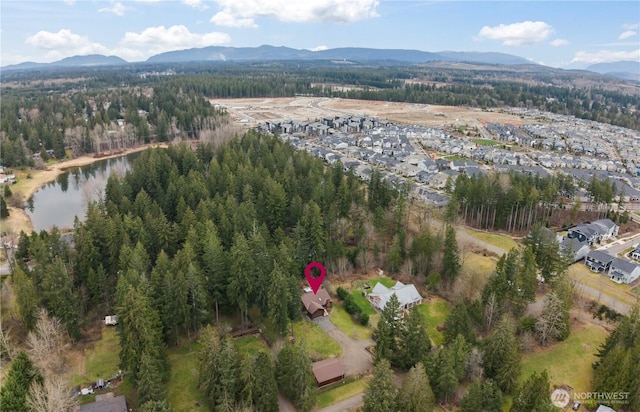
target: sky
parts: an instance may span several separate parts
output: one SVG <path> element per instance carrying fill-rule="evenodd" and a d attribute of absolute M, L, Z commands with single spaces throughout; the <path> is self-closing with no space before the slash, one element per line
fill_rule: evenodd
<path fill-rule="evenodd" d="M 449 50 L 510 53 L 552 67 L 583 68 L 591 64 L 623 60 L 640 61 L 640 1 L 473 1 L 349 0 L 18 0 L 1 0 L 0 5 L 0 66 L 28 61 L 51 62 L 70 56 L 92 54 L 116 55 L 130 62 L 143 61 L 155 54 L 167 51 L 210 46 L 256 47 L 265 44 L 312 50 L 342 47 L 413 49 L 434 52 Z"/>

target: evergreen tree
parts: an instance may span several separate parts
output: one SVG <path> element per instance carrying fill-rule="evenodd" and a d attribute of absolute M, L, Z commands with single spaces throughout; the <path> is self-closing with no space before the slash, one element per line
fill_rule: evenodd
<path fill-rule="evenodd" d="M 172 412 L 173 410 L 166 400 L 160 401 L 149 401 L 142 404 L 139 410 L 141 412 Z"/>
<path fill-rule="evenodd" d="M 454 394 L 458 384 L 458 378 L 456 374 L 455 364 L 455 360 L 451 352 L 444 351 L 440 351 L 440 355 L 439 359 L 440 363 L 439 368 L 439 373 L 436 378 L 436 381 L 438 397 L 446 403 L 449 401 L 449 397 Z"/>
<path fill-rule="evenodd" d="M 80 318 L 78 297 L 73 290 L 73 280 L 65 265 L 60 258 L 56 258 L 51 265 L 47 265 L 40 285 L 41 289 L 42 302 L 52 315 L 60 319 L 67 329 L 72 338 L 77 339 L 80 337 L 79 326 Z"/>
<path fill-rule="evenodd" d="M 289 321 L 289 308 L 292 297 L 288 286 L 287 275 L 283 270 L 278 262 L 274 262 L 274 266 L 269 278 L 270 282 L 268 289 L 268 317 L 272 320 L 277 331 L 281 334 L 286 332 Z"/>
<path fill-rule="evenodd" d="M 253 401 L 256 411 L 273 412 L 277 412 L 279 409 L 277 395 L 278 390 L 275 375 L 274 365 L 270 355 L 267 352 L 261 351 L 256 355 L 253 365 L 254 371 L 254 379 L 253 386 L 254 390 L 253 397 Z"/>
<path fill-rule="evenodd" d="M 471 326 L 471 320 L 467 311 L 467 307 L 463 302 L 459 302 L 454 308 L 448 316 L 444 324 L 444 329 L 443 333 L 444 339 L 444 344 L 447 345 L 453 341 L 459 334 L 468 342 L 472 342 L 474 338 L 473 332 Z"/>
<path fill-rule="evenodd" d="M 247 313 L 254 294 L 254 275 L 256 268 L 248 243 L 244 235 L 237 233 L 234 238 L 234 242 L 230 252 L 230 273 L 227 290 L 230 298 L 240 309 L 243 326 L 247 321 Z"/>
<path fill-rule="evenodd" d="M 429 412 L 433 411 L 435 401 L 433 393 L 430 386 L 429 380 L 422 364 L 420 362 L 410 369 L 403 382 L 397 397 L 397 407 L 399 411 L 408 412 Z"/>
<path fill-rule="evenodd" d="M 400 339 L 402 343 L 401 349 L 398 355 L 398 365 L 404 369 L 408 369 L 424 361 L 432 347 L 431 342 L 426 329 L 426 323 L 422 314 L 418 309 L 414 307 L 410 310 L 408 315 L 403 320 L 404 326 L 402 329 L 403 333 Z"/>
<path fill-rule="evenodd" d="M 489 378 L 494 379 L 499 388 L 505 392 L 509 393 L 516 388 L 517 381 L 521 368 L 521 358 L 519 342 L 516 337 L 516 328 L 515 323 L 512 318 L 508 316 L 504 316 L 498 324 L 493 334 L 485 341 L 484 362 L 485 375 Z"/>
<path fill-rule="evenodd" d="M 513 403 L 510 412 L 552 412 L 557 410 L 552 404 L 550 395 L 548 374 L 545 369 L 541 374 L 533 373 L 523 384 L 514 395 Z"/>
<path fill-rule="evenodd" d="M 286 396 L 302 411 L 309 411 L 314 406 L 317 394 L 316 381 L 312 369 L 312 363 L 305 349 L 303 341 L 299 346 L 295 346 L 289 343 L 284 346 L 278 355 L 276 365 L 276 378 L 279 387 Z"/>
<path fill-rule="evenodd" d="M 466 393 L 461 401 L 461 405 L 460 412 L 481 412 L 485 410 L 483 407 L 483 393 L 482 382 L 476 379 L 469 387 Z"/>
<path fill-rule="evenodd" d="M 403 334 L 402 327 L 402 314 L 399 301 L 395 293 L 392 295 L 381 312 L 375 333 L 376 338 L 375 353 L 376 362 L 382 359 L 387 359 L 391 364 L 395 362 L 399 353 L 400 345 L 400 338 Z"/>
<path fill-rule="evenodd" d="M 443 257 L 443 261 L 442 278 L 448 286 L 452 285 L 459 274 L 461 267 L 458 247 L 455 234 L 455 230 L 453 226 L 447 224 L 445 235 Z"/>
<path fill-rule="evenodd" d="M 389 363 L 386 359 L 382 359 L 377 362 L 374 368 L 373 376 L 364 392 L 363 401 L 363 412 L 385 412 L 397 410 L 397 402 L 398 390 L 394 382 L 394 376 Z M 410 390 L 407 387 L 407 392 Z"/>
<path fill-rule="evenodd" d="M 460 412 L 498 412 L 502 410 L 502 393 L 492 380 L 488 380 L 483 383 L 479 380 L 475 380 L 469 387 L 461 402 L 461 407 Z"/>
<path fill-rule="evenodd" d="M 164 381 L 163 370 L 164 368 L 159 363 L 159 359 L 155 358 L 146 351 L 145 350 L 140 358 L 140 364 L 137 381 L 138 397 L 140 403 L 143 404 L 150 401 L 162 401 L 166 399 L 166 387 L 160 383 Z"/>
<path fill-rule="evenodd" d="M 27 329 L 31 329 L 35 325 L 36 317 L 36 313 L 39 303 L 38 295 L 32 281 L 23 270 L 20 265 L 16 265 L 13 269 L 12 278 L 16 299 L 19 314 Z"/>
<path fill-rule="evenodd" d="M 26 403 L 26 397 L 32 382 L 40 382 L 42 379 L 37 370 L 25 352 L 20 352 L 11 363 L 11 367 L 8 372 L 5 380 L 0 390 L 0 406 L 3 411 L 27 412 L 29 409 Z"/>
<path fill-rule="evenodd" d="M 8 217 L 9 217 L 10 213 L 8 209 L 7 204 L 4 198 L 4 196 L 0 196 L 0 219 L 4 219 Z"/>

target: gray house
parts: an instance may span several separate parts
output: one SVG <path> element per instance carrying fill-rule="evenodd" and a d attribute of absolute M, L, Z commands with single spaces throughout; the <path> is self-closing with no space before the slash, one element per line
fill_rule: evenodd
<path fill-rule="evenodd" d="M 624 259 L 616 258 L 612 262 L 609 269 L 609 277 L 614 281 L 618 283 L 630 284 L 631 283 L 640 277 L 640 266 L 630 261 Z"/>
<path fill-rule="evenodd" d="M 594 243 L 609 239 L 618 235 L 619 226 L 609 219 L 601 219 L 587 224 L 580 224 L 572 228 L 568 229 L 568 234 L 566 235 L 570 238 L 576 238 L 581 241 L 587 241 L 590 245 Z"/>
<path fill-rule="evenodd" d="M 614 257 L 604 252 L 597 250 L 592 250 L 585 256 L 585 265 L 589 267 L 591 271 L 599 273 L 603 273 L 608 272 L 614 259 Z"/>
<path fill-rule="evenodd" d="M 579 239 L 563 238 L 560 244 L 561 252 L 566 251 L 567 255 L 572 257 L 574 263 L 586 257 L 590 250 L 589 244 L 585 241 L 580 241 Z"/>

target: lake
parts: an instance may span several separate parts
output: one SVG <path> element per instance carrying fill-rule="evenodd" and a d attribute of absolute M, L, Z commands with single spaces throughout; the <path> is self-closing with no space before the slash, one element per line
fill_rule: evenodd
<path fill-rule="evenodd" d="M 104 195 L 107 180 L 112 172 L 122 176 L 128 171 L 134 159 L 140 154 L 133 153 L 126 156 L 96 161 L 92 164 L 80 167 L 70 168 L 64 173 L 58 176 L 55 181 L 48 183 L 40 189 L 30 198 L 25 207 L 25 211 L 29 216 L 35 231 L 50 230 L 54 225 L 61 229 L 65 228 L 72 229 L 76 215 L 80 220 L 84 220 L 88 203 L 99 199 Z"/>

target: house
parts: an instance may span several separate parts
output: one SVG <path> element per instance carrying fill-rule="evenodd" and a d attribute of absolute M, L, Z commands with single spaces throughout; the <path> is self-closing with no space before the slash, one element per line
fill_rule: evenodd
<path fill-rule="evenodd" d="M 568 229 L 568 238 L 576 238 L 582 241 L 587 241 L 590 245 L 596 242 L 600 242 L 616 236 L 618 236 L 619 226 L 609 219 L 601 219 L 591 223 L 585 224 L 586 223 L 580 224 L 572 228 Z"/>
<path fill-rule="evenodd" d="M 312 292 L 308 292 L 302 295 L 301 299 L 309 317 L 312 319 L 323 316 L 328 316 L 328 311 L 331 307 L 332 301 L 326 289 L 321 288 L 315 294 Z"/>
<path fill-rule="evenodd" d="M 414 306 L 421 304 L 423 299 L 413 284 L 406 285 L 398 281 L 392 288 L 388 288 L 381 283 L 380 282 L 376 284 L 371 292 L 366 295 L 367 298 L 373 306 L 380 310 L 384 308 L 391 297 L 394 293 L 396 295 L 400 303 L 400 309 L 407 310 Z"/>
<path fill-rule="evenodd" d="M 127 412 L 128 410 L 126 403 L 125 396 L 123 395 L 117 396 L 112 392 L 109 393 L 97 395 L 95 402 L 85 404 L 80 406 L 78 412 Z"/>
<path fill-rule="evenodd" d="M 567 251 L 567 256 L 571 256 L 573 260 L 571 261 L 574 263 L 586 257 L 590 250 L 588 242 L 584 241 L 581 242 L 579 239 L 563 238 L 560 244 L 561 251 Z"/>
<path fill-rule="evenodd" d="M 610 266 L 608 274 L 610 278 L 614 281 L 618 283 L 630 284 L 640 277 L 640 266 L 632 262 L 625 259 L 614 258 Z"/>
<path fill-rule="evenodd" d="M 631 257 L 635 259 L 640 260 L 640 245 L 639 243 L 631 253 Z"/>
<path fill-rule="evenodd" d="M 585 264 L 589 267 L 591 271 L 599 273 L 601 272 L 603 273 L 608 272 L 614 257 L 604 252 L 597 250 L 592 250 L 585 256 Z"/>
<path fill-rule="evenodd" d="M 316 379 L 318 388 L 321 388 L 330 384 L 343 380 L 345 376 L 345 372 L 340 360 L 335 358 L 331 358 L 312 363 L 313 373 Z"/>

